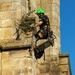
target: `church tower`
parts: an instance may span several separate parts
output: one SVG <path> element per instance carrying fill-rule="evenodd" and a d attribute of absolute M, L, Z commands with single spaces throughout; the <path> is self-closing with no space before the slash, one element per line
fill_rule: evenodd
<path fill-rule="evenodd" d="M 70 67 L 69 56 L 68 54 L 61 54 L 60 30 L 60 0 L 1 0 L 0 3 L 0 75 L 71 75 L 71 71 Z M 19 40 L 16 40 L 17 34 L 16 35 L 16 30 L 18 27 L 21 21 L 23 15 L 24 15 L 30 11 L 35 10 L 36 12 L 36 10 L 41 7 L 45 10 L 45 14 L 48 15 L 50 22 L 50 27 L 54 34 L 56 38 L 54 40 L 54 47 L 50 46 L 45 49 L 43 55 L 38 59 L 35 58 L 35 55 L 33 47 L 34 40 L 35 40 L 32 34 L 32 32 L 30 32 L 26 35 L 25 33 L 22 33 Z M 30 17 L 35 17 L 36 21 L 38 21 L 37 15 L 33 12 Z M 39 40 L 38 43 L 39 44 L 47 40 Z M 37 29 L 38 31 L 38 28 Z"/>

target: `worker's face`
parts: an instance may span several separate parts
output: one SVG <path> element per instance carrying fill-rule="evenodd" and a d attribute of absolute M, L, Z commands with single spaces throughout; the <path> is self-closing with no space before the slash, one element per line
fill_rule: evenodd
<path fill-rule="evenodd" d="M 39 18 L 40 16 L 41 18 L 41 14 L 37 14 Z"/>

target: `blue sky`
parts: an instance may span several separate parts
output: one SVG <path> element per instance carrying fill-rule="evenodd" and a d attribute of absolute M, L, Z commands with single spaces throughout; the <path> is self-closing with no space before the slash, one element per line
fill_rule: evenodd
<path fill-rule="evenodd" d="M 60 0 L 60 25 L 61 29 L 60 27 L 61 35 L 61 53 L 69 53 L 70 57 L 70 61 L 71 65 L 72 75 L 75 75 L 75 0 Z"/>

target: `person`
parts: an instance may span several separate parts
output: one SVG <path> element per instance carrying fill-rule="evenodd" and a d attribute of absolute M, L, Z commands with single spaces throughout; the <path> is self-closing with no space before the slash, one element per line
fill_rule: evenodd
<path fill-rule="evenodd" d="M 39 22 L 35 25 L 31 27 L 36 28 L 38 25 L 40 28 L 40 29 L 35 35 L 36 40 L 35 43 L 34 47 L 36 47 L 37 41 L 40 39 L 47 39 L 48 36 L 50 36 L 50 31 L 49 26 L 50 24 L 49 19 L 47 15 L 45 15 L 45 12 L 43 8 L 39 8 L 36 12 L 36 13 L 39 18 Z"/>

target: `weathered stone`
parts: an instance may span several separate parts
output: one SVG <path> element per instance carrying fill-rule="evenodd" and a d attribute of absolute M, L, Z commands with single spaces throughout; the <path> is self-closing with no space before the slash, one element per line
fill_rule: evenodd
<path fill-rule="evenodd" d="M 53 31 L 56 35 L 60 36 L 59 32 L 60 34 L 59 28 L 54 25 L 55 26 L 51 26 L 51 30 L 53 30 Z M 56 33 L 56 31 L 57 31 L 57 32 Z"/>
<path fill-rule="evenodd" d="M 4 0 L 0 0 L 0 40 L 0 52 L 1 50 L 0 57 L 0 75 L 66 75 L 67 74 L 71 75 L 70 71 L 69 60 L 67 55 L 60 55 L 59 57 L 60 51 L 60 0 Z M 20 23 L 20 19 L 21 21 L 22 16 L 28 12 L 29 12 L 28 3 L 28 1 L 30 1 L 31 10 L 36 10 L 41 7 L 45 10 L 45 14 L 48 15 L 48 16 L 50 20 L 50 27 L 56 37 L 56 39 L 54 41 L 54 45 L 53 47 L 51 46 L 45 49 L 44 52 L 40 58 L 36 59 L 34 53 L 33 44 L 34 46 L 35 39 L 32 34 L 32 32 L 27 33 L 27 35 L 24 33 L 23 32 L 20 36 L 20 40 L 15 40 L 16 36 L 16 35 L 13 34 L 16 32 L 16 26 L 17 28 Z M 48 40 L 39 40 L 37 44 L 38 45 L 43 43 Z M 36 21 L 39 21 L 34 11 L 34 13 L 30 15 L 32 16 L 36 16 Z M 38 27 L 37 30 L 39 29 Z"/>
<path fill-rule="evenodd" d="M 59 66 L 60 70 L 61 71 L 67 71 L 68 69 L 68 65 L 61 65 Z"/>
<path fill-rule="evenodd" d="M 60 15 L 55 11 L 52 11 L 52 16 L 53 18 L 58 20 L 60 23 L 60 17 L 59 19 Z"/>
<path fill-rule="evenodd" d="M 61 0 L 52 0 L 53 5 L 54 4 L 57 4 L 59 7 L 60 1 Z"/>
<path fill-rule="evenodd" d="M 65 58 L 61 58 L 59 62 L 59 64 L 63 64 L 61 65 L 65 64 L 68 64 L 68 58 L 67 57 Z M 65 61 L 65 62 L 64 63 L 64 61 Z"/>
<path fill-rule="evenodd" d="M 2 31 L 2 39 L 12 39 L 14 37 L 13 34 L 13 28 L 11 27 L 7 28 L 3 28 Z M 9 37 L 9 35 L 10 35 L 10 36 Z"/>
<path fill-rule="evenodd" d="M 12 3 L 10 2 L 2 2 L 1 7 L 1 11 L 6 11 L 11 9 L 12 5 Z"/>
<path fill-rule="evenodd" d="M 2 36 L 2 28 L 0 28 L 0 39 Z"/>
<path fill-rule="evenodd" d="M 14 57 L 12 58 L 16 57 L 14 58 L 18 57 L 16 58 L 21 57 L 30 57 L 30 55 L 29 50 L 22 50 L 20 51 L 13 51 L 11 52 L 10 50 L 10 57 Z"/>
<path fill-rule="evenodd" d="M 60 72 L 60 75 L 67 75 L 67 73 L 65 72 Z"/>
<path fill-rule="evenodd" d="M 13 75 L 13 70 L 11 69 L 7 70 L 9 69 L 4 69 L 6 70 L 2 70 L 2 74 L 0 75 L 7 75 L 5 74 L 9 75 Z"/>
<path fill-rule="evenodd" d="M 15 2 L 15 7 L 17 11 L 21 11 L 22 10 L 21 7 L 22 7 L 21 2 Z"/>
<path fill-rule="evenodd" d="M 0 27 L 12 27 L 14 24 L 14 19 L 5 19 L 7 20 L 2 20 L 2 26 Z"/>
<path fill-rule="evenodd" d="M 2 20 L 0 18 L 0 28 L 2 25 Z"/>
<path fill-rule="evenodd" d="M 52 18 L 51 21 L 52 22 L 51 26 L 55 26 L 60 29 L 60 23 L 56 18 Z"/>
<path fill-rule="evenodd" d="M 1 75 L 2 69 L 2 65 L 1 62 L 2 64 L 1 55 L 1 51 L 0 54 L 0 75 Z"/>
<path fill-rule="evenodd" d="M 5 12 L 1 12 L 1 19 L 3 20 L 6 19 L 4 20 L 9 19 L 13 19 L 14 17 L 14 12 L 12 11 L 7 11 Z"/>
<path fill-rule="evenodd" d="M 50 63 L 45 62 L 43 63 L 38 64 L 39 73 L 42 74 L 49 73 L 50 69 Z"/>
<path fill-rule="evenodd" d="M 9 57 L 9 52 L 2 52 L 2 59 L 8 59 Z"/>
<path fill-rule="evenodd" d="M 50 56 L 50 47 L 49 47 L 45 49 L 45 55 L 48 56 Z M 47 58 L 48 57 L 46 57 L 46 58 Z"/>
<path fill-rule="evenodd" d="M 16 0 L 14 0 L 0 0 L 0 2 L 12 2 Z"/>

